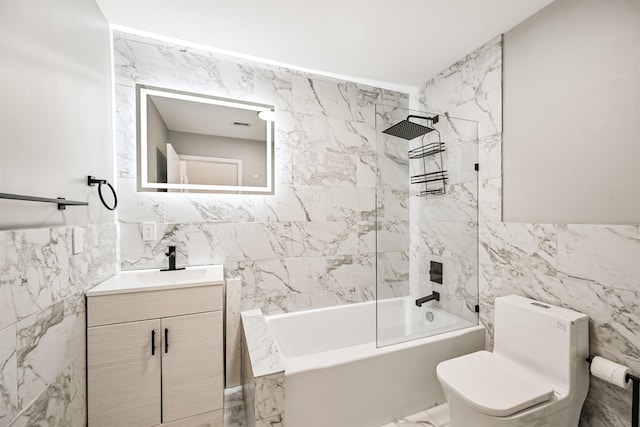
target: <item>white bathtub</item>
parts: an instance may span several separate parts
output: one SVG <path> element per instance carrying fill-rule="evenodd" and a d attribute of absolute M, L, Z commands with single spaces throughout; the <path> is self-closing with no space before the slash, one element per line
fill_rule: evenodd
<path fill-rule="evenodd" d="M 436 376 L 436 366 L 439 362 L 484 348 L 484 329 L 426 305 L 421 308 L 415 307 L 413 300 L 398 298 L 381 303 L 376 314 L 376 302 L 369 302 L 265 317 L 284 360 L 285 374 L 285 427 L 375 427 L 404 416 L 412 414 L 444 402 L 445 398 Z M 428 324 L 441 333 L 427 338 L 421 338 L 380 348 L 376 348 L 376 317 L 385 324 L 380 337 L 385 343 L 393 342 L 392 335 L 404 335 L 408 340 L 416 337 L 418 330 Z M 434 322 L 427 322 L 424 316 L 427 310 L 434 313 Z"/>

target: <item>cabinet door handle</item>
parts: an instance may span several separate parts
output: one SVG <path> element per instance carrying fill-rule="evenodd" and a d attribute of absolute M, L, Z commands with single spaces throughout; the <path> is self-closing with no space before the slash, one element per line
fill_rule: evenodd
<path fill-rule="evenodd" d="M 155 339 L 156 331 L 152 329 L 151 334 L 151 355 L 155 355 L 155 348 L 156 350 Z"/>
<path fill-rule="evenodd" d="M 168 353 L 168 349 L 169 345 L 168 340 L 168 328 L 165 328 L 164 335 L 165 353 Z"/>

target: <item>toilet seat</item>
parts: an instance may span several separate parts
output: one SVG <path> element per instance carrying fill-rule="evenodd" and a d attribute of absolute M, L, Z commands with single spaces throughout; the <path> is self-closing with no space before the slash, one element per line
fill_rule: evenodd
<path fill-rule="evenodd" d="M 437 375 L 442 384 L 452 393 L 471 407 L 478 411 L 489 415 L 503 417 L 549 400 L 553 395 L 553 387 L 511 361 L 493 353 L 485 351 L 478 352 L 441 362 L 437 367 Z"/>

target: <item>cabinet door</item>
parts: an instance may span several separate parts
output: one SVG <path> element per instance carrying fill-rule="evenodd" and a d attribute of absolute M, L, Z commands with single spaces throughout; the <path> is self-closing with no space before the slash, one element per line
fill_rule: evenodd
<path fill-rule="evenodd" d="M 163 344 L 162 349 L 162 390 L 163 422 L 166 423 L 190 416 L 223 408 L 223 356 L 222 311 L 197 314 L 162 319 Z"/>
<path fill-rule="evenodd" d="M 116 426 L 139 427 L 155 426 L 161 423 L 160 394 L 161 352 L 160 343 L 160 319 L 88 328 L 87 332 L 88 418 L 90 427 L 112 427 Z M 152 352 L 152 335 L 155 331 L 155 350 Z"/>

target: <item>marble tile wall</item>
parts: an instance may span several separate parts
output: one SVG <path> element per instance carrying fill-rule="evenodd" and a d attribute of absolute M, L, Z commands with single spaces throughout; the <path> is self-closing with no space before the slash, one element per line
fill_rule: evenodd
<path fill-rule="evenodd" d="M 178 265 L 224 264 L 227 273 L 242 280 L 242 309 L 262 308 L 265 313 L 283 312 L 369 300 L 375 297 L 375 266 L 376 150 L 375 107 L 377 102 L 408 107 L 408 95 L 352 83 L 255 63 L 119 32 L 114 32 L 116 99 L 116 140 L 121 240 L 122 270 L 165 266 L 164 250 L 170 243 L 178 246 Z M 276 105 L 275 172 L 275 194 L 270 196 L 145 193 L 136 193 L 135 138 L 135 82 Z M 156 222 L 159 239 L 150 242 L 141 240 L 141 222 Z"/>
<path fill-rule="evenodd" d="M 478 120 L 480 147 L 479 225 L 480 305 L 480 317 L 488 332 L 487 348 L 492 349 L 494 301 L 497 296 L 515 293 L 582 312 L 590 316 L 590 352 L 630 366 L 636 373 L 640 371 L 640 225 L 626 225 L 505 223 L 501 219 L 501 147 L 502 143 L 501 104 L 501 38 L 496 38 L 428 81 L 412 99 L 412 104 L 426 110 L 448 112 L 452 115 Z M 591 377 L 591 384 L 580 422 L 580 426 L 623 426 L 631 424 L 631 391 L 618 388 Z"/>
<path fill-rule="evenodd" d="M 85 319 L 84 292 L 114 274 L 116 270 L 116 224 L 105 224 L 39 229 L 0 231 L 0 426 L 76 426 L 85 424 Z M 74 255 L 72 245 L 73 229 L 84 229 L 85 240 L 83 252 Z"/>
<path fill-rule="evenodd" d="M 248 427 L 281 427 L 285 425 L 285 375 L 284 362 L 261 310 L 255 309 L 242 312 L 242 385 Z"/>

